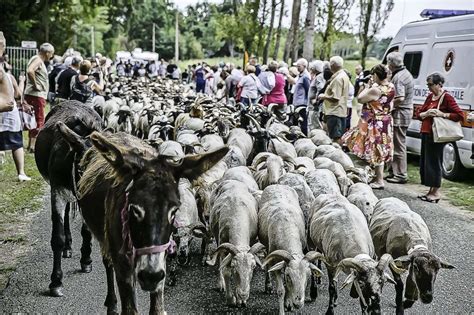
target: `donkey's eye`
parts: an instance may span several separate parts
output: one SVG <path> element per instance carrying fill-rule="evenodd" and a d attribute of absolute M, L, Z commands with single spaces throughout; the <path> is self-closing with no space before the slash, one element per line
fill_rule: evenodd
<path fill-rule="evenodd" d="M 145 215 L 145 211 L 141 206 L 132 204 L 130 206 L 130 211 L 133 215 L 136 218 L 137 222 L 141 222 L 144 219 Z"/>
<path fill-rule="evenodd" d="M 169 223 L 172 223 L 174 219 L 176 213 L 179 208 L 180 207 L 174 206 L 176 207 L 172 207 L 168 212 L 168 219 Z"/>

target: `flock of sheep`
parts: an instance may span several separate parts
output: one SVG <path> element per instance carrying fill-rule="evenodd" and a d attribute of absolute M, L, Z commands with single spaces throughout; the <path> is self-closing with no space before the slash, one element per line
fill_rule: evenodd
<path fill-rule="evenodd" d="M 336 305 L 338 276 L 342 273 L 348 275 L 341 287 L 350 287 L 352 297 L 360 300 L 362 312 L 381 313 L 380 299 L 385 281 L 395 285 L 397 314 L 401 314 L 419 298 L 424 303 L 430 303 L 433 297 L 436 275 L 440 268 L 454 268 L 433 254 L 429 229 L 423 219 L 404 202 L 396 198 L 377 199 L 368 184 L 371 178 L 370 169 L 355 166 L 350 157 L 321 130 L 312 130 L 306 138 L 297 127 L 287 125 L 273 114 L 272 107 L 255 106 L 243 112 L 237 104 L 220 103 L 207 96 L 196 95 L 192 89 L 169 80 L 150 82 L 133 81 L 129 78 L 121 78 L 110 87 L 108 100 L 96 96 L 93 107 L 102 115 L 107 128 L 130 133 L 149 141 L 158 148 L 160 154 L 172 156 L 178 161 L 187 154 L 209 152 L 226 145 L 231 149 L 224 159 L 192 183 L 182 178 L 179 184 L 181 206 L 175 216 L 177 251 L 177 263 L 184 265 L 189 261 L 190 242 L 194 238 L 202 239 L 203 261 L 211 265 L 219 264 L 219 286 L 224 292 L 227 305 L 245 306 L 248 302 L 253 271 L 257 265 L 266 271 L 265 291 L 271 292 L 271 280 L 275 282 L 280 313 L 303 308 L 308 279 L 311 299 L 315 299 L 322 274 L 321 261 L 325 265 L 329 283 L 329 303 L 327 313 L 332 314 Z M 210 253 L 210 246 L 214 239 L 218 248 Z M 405 286 L 400 275 L 409 271 Z"/>

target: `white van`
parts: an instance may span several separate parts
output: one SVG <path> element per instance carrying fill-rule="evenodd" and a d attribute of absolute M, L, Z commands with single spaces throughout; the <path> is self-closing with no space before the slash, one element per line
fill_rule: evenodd
<path fill-rule="evenodd" d="M 426 77 L 433 72 L 440 72 L 445 78 L 444 89 L 448 91 L 456 100 L 465 113 L 465 117 L 474 110 L 474 13 L 463 12 L 436 10 L 423 10 L 422 17 L 431 16 L 425 20 L 413 22 L 403 26 L 392 40 L 385 55 L 383 63 L 386 63 L 386 55 L 393 51 L 399 51 L 404 57 L 404 64 L 412 74 L 415 82 L 414 97 L 414 111 L 423 104 L 429 92 L 426 83 Z M 462 123 L 464 135 L 464 139 L 456 142 L 446 144 L 444 149 L 443 174 L 446 179 L 458 179 L 474 168 L 474 122 L 468 122 L 466 118 Z M 420 130 L 421 122 L 413 118 L 407 132 L 407 147 L 409 152 L 420 155 L 421 147 Z M 451 16 L 454 14 L 465 14 L 457 16 Z M 444 18 L 443 15 L 451 15 Z"/>

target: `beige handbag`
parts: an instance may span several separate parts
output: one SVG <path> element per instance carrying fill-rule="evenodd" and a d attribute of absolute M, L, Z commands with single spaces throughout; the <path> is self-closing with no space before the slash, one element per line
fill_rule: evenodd
<path fill-rule="evenodd" d="M 462 127 L 460 122 L 456 122 L 449 119 L 444 118 L 440 117 L 433 117 L 432 131 L 433 133 L 433 139 L 435 143 L 441 143 L 454 142 L 459 140 L 463 138 L 464 136 L 462 131 Z M 437 110 L 438 110 L 444 99 L 445 91 L 439 99 Z"/>

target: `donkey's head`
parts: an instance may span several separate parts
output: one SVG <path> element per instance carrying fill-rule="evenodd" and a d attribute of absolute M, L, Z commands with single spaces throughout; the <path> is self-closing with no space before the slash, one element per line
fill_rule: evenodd
<path fill-rule="evenodd" d="M 184 177 L 193 180 L 213 166 L 227 153 L 228 149 L 223 148 L 207 154 L 186 156 L 179 162 L 166 156 L 160 156 L 152 147 L 144 147 L 140 140 L 133 138 L 131 143 L 115 142 L 99 133 L 93 133 L 90 137 L 95 147 L 114 170 L 115 174 L 117 187 L 116 191 L 109 193 L 109 197 L 118 200 L 125 200 L 125 202 L 117 204 L 113 201 L 107 204 L 120 209 L 107 209 L 107 211 L 121 211 L 122 225 L 127 220 L 132 249 L 135 254 L 135 271 L 142 289 L 148 291 L 154 291 L 160 281 L 164 279 L 166 272 L 166 253 L 172 248 L 171 237 L 173 226 L 174 216 L 180 205 L 178 186 L 179 178 Z M 121 225 L 122 237 L 125 231 Z"/>

